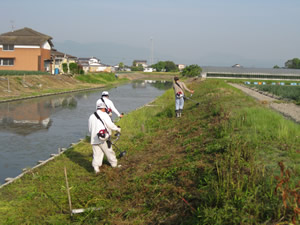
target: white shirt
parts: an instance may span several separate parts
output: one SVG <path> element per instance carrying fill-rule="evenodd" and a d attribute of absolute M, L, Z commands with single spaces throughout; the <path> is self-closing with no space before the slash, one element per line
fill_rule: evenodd
<path fill-rule="evenodd" d="M 105 112 L 100 111 L 102 110 L 97 110 L 97 113 L 103 122 L 102 124 L 102 122 L 93 114 L 90 115 L 89 120 L 89 131 L 91 135 L 91 144 L 103 144 L 104 142 L 99 139 L 97 135 L 99 131 L 106 128 L 111 136 L 112 130 L 120 132 L 122 130 L 116 126 L 112 121 L 108 114 Z M 103 123 L 105 124 L 105 128 L 103 124 Z"/>
<path fill-rule="evenodd" d="M 113 111 L 111 112 L 114 112 L 119 118 L 120 116 L 120 114 L 114 105 L 114 103 L 108 98 L 104 96 L 103 95 L 103 99 L 107 107 Z"/>

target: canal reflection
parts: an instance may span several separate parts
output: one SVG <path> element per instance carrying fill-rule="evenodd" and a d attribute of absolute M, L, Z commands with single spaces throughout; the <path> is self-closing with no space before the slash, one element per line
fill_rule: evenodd
<path fill-rule="evenodd" d="M 172 82 L 167 81 L 163 80 L 162 81 L 160 80 L 161 81 L 153 80 L 145 80 L 141 81 L 135 81 L 132 83 L 132 87 L 135 88 L 146 88 L 147 86 L 147 84 L 160 90 L 166 90 L 172 87 Z"/>
<path fill-rule="evenodd" d="M 61 109 L 67 108 L 71 109 L 76 108 L 77 104 L 77 100 L 73 97 L 59 97 L 57 98 L 41 100 L 37 101 L 37 99 L 28 100 L 24 101 L 13 102 L 0 104 L 0 130 L 3 130 L 25 136 L 37 131 L 46 130 L 51 126 L 52 122 L 50 115 L 55 112 Z"/>

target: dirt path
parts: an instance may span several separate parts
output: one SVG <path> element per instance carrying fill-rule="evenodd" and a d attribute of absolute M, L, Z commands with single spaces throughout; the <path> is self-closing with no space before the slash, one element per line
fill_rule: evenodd
<path fill-rule="evenodd" d="M 264 95 L 248 88 L 244 86 L 237 84 L 230 83 L 230 85 L 231 85 L 241 90 L 248 95 L 253 97 L 259 101 L 266 103 L 270 106 L 269 107 L 281 113 L 287 117 L 290 118 L 298 123 L 300 123 L 300 106 L 298 106 L 292 103 L 279 103 L 275 102 L 278 101 L 277 99 Z"/>

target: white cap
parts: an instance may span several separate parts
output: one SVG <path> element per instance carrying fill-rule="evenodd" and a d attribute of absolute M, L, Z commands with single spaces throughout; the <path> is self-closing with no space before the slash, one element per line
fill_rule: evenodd
<path fill-rule="evenodd" d="M 109 93 L 107 91 L 103 91 L 102 94 L 102 96 L 109 96 Z"/>
<path fill-rule="evenodd" d="M 96 102 L 96 109 L 106 108 L 106 106 L 104 102 L 100 99 Z"/>

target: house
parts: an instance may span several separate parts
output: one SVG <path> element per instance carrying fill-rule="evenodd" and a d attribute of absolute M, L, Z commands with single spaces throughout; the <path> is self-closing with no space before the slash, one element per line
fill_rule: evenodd
<path fill-rule="evenodd" d="M 64 73 L 63 68 L 63 64 L 66 63 L 69 65 L 69 63 L 76 63 L 77 61 L 77 57 L 60 52 L 55 49 L 52 49 L 51 51 L 52 69 L 51 73 L 53 74 Z M 68 65 L 68 69 L 69 71 L 69 66 Z M 68 74 L 70 72 L 68 71 L 67 71 Z"/>
<path fill-rule="evenodd" d="M 180 72 L 181 71 L 186 67 L 184 64 L 183 64 L 177 64 L 177 66 Z"/>
<path fill-rule="evenodd" d="M 37 71 L 51 71 L 51 49 L 53 48 L 52 37 L 38 32 L 26 27 L 25 28 L 1 34 L 0 37 L 0 70 L 14 70 Z"/>
<path fill-rule="evenodd" d="M 140 65 L 144 66 L 142 67 L 144 68 L 148 67 L 147 62 L 147 60 L 134 60 L 134 64 L 133 62 L 134 66 L 138 67 Z"/>
<path fill-rule="evenodd" d="M 81 65 L 82 68 L 85 73 L 88 73 L 89 71 L 89 59 L 91 58 L 78 58 L 77 62 L 80 66 Z"/>
<path fill-rule="evenodd" d="M 93 58 L 79 58 L 78 60 L 78 64 L 81 65 L 85 73 L 90 72 L 111 72 L 113 71 L 112 66 L 106 65 L 101 63 L 100 60 L 95 57 L 91 57 Z"/>
<path fill-rule="evenodd" d="M 148 67 L 143 69 L 145 70 L 142 72 L 153 72 L 153 68 L 149 67 L 148 69 Z"/>
<path fill-rule="evenodd" d="M 119 64 L 116 64 L 116 65 L 112 67 L 112 72 L 119 71 L 123 71 L 130 72 L 131 70 L 131 68 L 129 66 L 125 65 L 121 68 L 120 69 Z"/>
<path fill-rule="evenodd" d="M 243 67 L 239 64 L 236 64 L 231 67 L 235 68 L 239 68 Z"/>

